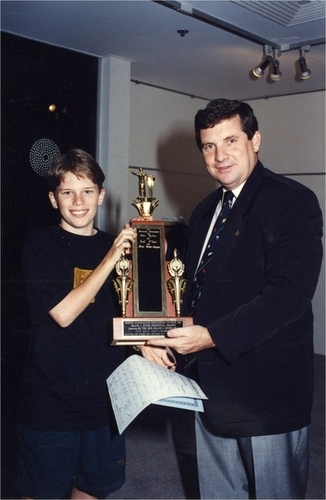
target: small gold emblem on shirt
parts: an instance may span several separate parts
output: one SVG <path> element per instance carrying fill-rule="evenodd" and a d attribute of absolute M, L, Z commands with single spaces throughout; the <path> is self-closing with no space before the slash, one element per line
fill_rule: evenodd
<path fill-rule="evenodd" d="M 93 270 L 89 270 L 81 269 L 77 267 L 75 267 L 74 270 L 74 277 L 73 288 L 75 288 L 77 287 L 84 282 L 87 277 L 93 272 Z M 93 298 L 91 302 L 92 303 L 96 302 L 95 301 L 95 298 Z"/>

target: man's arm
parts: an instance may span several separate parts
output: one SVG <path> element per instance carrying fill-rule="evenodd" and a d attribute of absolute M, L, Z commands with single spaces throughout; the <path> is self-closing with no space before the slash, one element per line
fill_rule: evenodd
<path fill-rule="evenodd" d="M 228 362 L 235 362 L 242 354 L 267 341 L 300 318 L 309 307 L 318 281 L 322 256 L 321 238 L 322 232 L 321 212 L 315 197 L 309 190 L 302 190 L 290 199 L 279 213 L 275 214 L 273 234 L 266 234 L 265 265 L 265 279 L 267 284 L 256 297 L 232 311 L 207 324 L 207 328 L 197 325 L 169 331 L 166 338 L 149 340 L 147 344 L 153 346 L 168 346 L 183 355 L 212 347 L 214 343 Z"/>

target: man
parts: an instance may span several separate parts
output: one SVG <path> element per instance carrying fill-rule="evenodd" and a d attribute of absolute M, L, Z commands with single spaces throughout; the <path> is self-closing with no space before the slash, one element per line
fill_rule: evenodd
<path fill-rule="evenodd" d="M 158 360 L 153 347 L 168 347 L 182 355 L 186 366 L 192 367 L 184 372 L 197 379 L 208 398 L 203 416 L 196 414 L 196 444 L 201 498 L 305 498 L 308 470 L 308 433 L 313 393 L 313 320 L 311 302 L 319 275 L 322 257 L 322 217 L 316 196 L 303 185 L 267 170 L 258 159 L 261 138 L 256 117 L 247 103 L 217 98 L 195 116 L 196 140 L 209 174 L 222 185 L 201 202 L 193 212 L 188 227 L 186 263 L 187 286 L 183 305 L 194 318 L 194 325 L 169 331 L 166 338 L 149 340 L 142 350 L 145 357 Z M 211 248 L 208 265 L 205 249 L 215 223 L 219 226 L 217 244 Z M 230 201 L 224 204 L 222 221 L 218 218 L 225 190 Z M 165 353 L 160 363 L 170 367 L 174 364 Z"/>

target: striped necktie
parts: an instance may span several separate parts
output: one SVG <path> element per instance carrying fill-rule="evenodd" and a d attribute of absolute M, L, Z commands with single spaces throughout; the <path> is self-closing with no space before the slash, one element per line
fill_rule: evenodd
<path fill-rule="evenodd" d="M 197 270 L 191 289 L 188 310 L 188 314 L 192 315 L 198 305 L 202 293 L 202 289 L 205 279 L 208 265 L 211 260 L 213 254 L 228 216 L 232 207 L 233 194 L 232 191 L 225 191 L 221 211 L 215 223 L 210 237 Z"/>

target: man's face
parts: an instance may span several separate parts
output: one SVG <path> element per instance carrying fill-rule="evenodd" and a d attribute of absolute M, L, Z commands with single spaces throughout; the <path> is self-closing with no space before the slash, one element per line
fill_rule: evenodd
<path fill-rule="evenodd" d="M 226 190 L 231 190 L 237 187 L 241 184 L 248 178 L 256 164 L 260 145 L 260 134 L 258 130 L 250 141 L 245 132 L 243 132 L 240 118 L 237 114 L 236 116 L 222 121 L 211 128 L 201 130 L 200 134 L 202 146 L 202 152 L 204 161 L 209 174 L 223 186 Z"/>
<path fill-rule="evenodd" d="M 98 206 L 102 204 L 105 192 L 103 188 L 100 192 L 98 187 L 92 180 L 87 177 L 78 177 L 70 172 L 63 177 L 60 184 L 55 193 L 50 192 L 49 196 L 52 206 L 60 211 L 61 215 L 61 226 L 66 230 L 73 233 L 83 235 L 92 235 L 93 231 L 94 219 L 97 212 Z"/>

